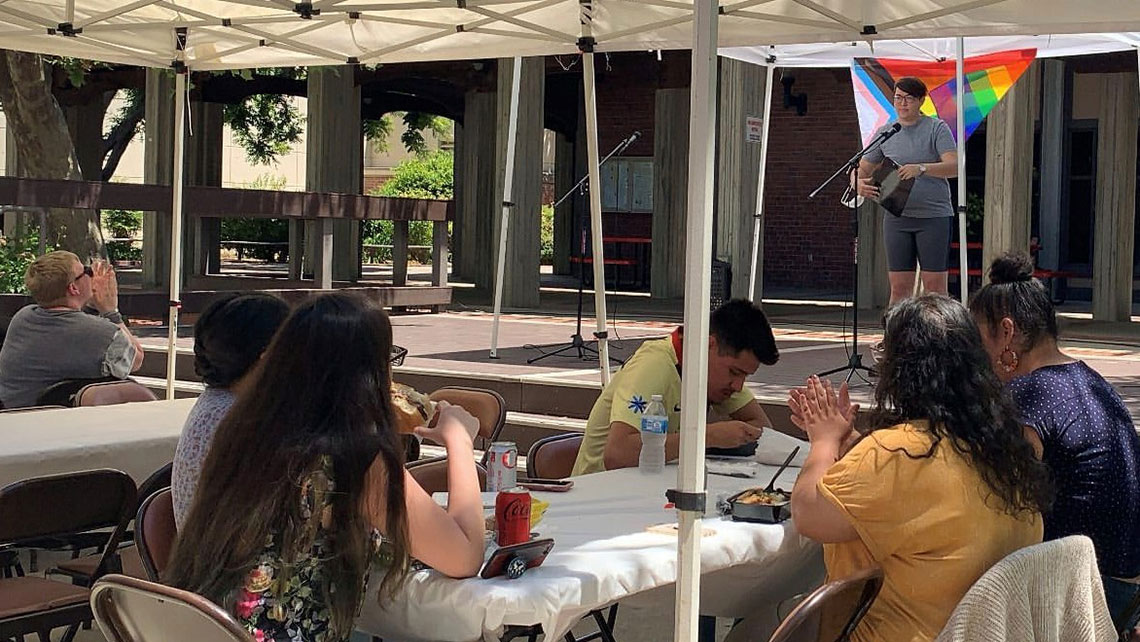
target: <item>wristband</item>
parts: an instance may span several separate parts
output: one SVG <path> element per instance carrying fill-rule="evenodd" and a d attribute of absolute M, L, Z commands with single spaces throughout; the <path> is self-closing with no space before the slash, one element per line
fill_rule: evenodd
<path fill-rule="evenodd" d="M 113 310 L 102 314 L 101 316 L 106 319 L 117 325 L 123 323 L 123 317 L 121 313 L 117 310 Z"/>

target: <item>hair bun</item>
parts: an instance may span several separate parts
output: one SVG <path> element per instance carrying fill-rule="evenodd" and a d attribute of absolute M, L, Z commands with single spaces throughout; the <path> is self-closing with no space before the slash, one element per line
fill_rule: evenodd
<path fill-rule="evenodd" d="M 996 285 L 1018 282 L 1026 282 L 1032 280 L 1034 268 L 1033 261 L 1027 253 L 1018 251 L 1005 253 L 994 260 L 990 266 L 990 282 Z"/>

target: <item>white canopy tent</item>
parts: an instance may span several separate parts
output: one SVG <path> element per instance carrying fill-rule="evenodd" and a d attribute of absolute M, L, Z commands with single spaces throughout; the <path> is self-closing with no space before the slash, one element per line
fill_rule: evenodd
<path fill-rule="evenodd" d="M 1048 58 L 1136 50 L 1140 55 L 1140 33 L 1096 33 L 1025 36 L 985 36 L 970 38 L 921 38 L 905 40 L 867 40 L 846 42 L 723 48 L 718 52 L 723 56 L 768 67 L 764 115 L 764 131 L 761 144 L 761 165 L 758 177 L 758 191 L 755 209 L 749 285 L 750 296 L 756 299 L 757 260 L 761 238 L 772 76 L 776 67 L 802 68 L 850 67 L 855 57 L 873 57 L 925 61 L 956 60 L 958 123 L 962 123 L 962 65 L 965 58 L 1003 51 L 1035 48 L 1038 58 Z M 965 174 L 965 138 L 960 125 L 956 137 L 958 149 L 959 177 Z M 967 266 L 967 246 L 959 243 L 959 266 Z M 958 179 L 958 204 L 966 201 L 965 182 Z M 960 296 L 964 304 L 967 299 L 967 278 L 960 277 Z M 965 239 L 966 221 L 964 216 L 958 215 L 959 239 Z"/>
<path fill-rule="evenodd" d="M 285 0 L 138 0 L 124 4 L 114 0 L 8 0 L 0 3 L 0 48 L 68 56 L 153 67 L 186 67 L 196 70 L 549 55 L 577 52 L 579 36 L 592 36 L 597 51 L 693 48 L 686 284 L 683 401 L 679 507 L 680 511 L 677 640 L 695 640 L 699 583 L 700 510 L 704 505 L 703 455 L 712 222 L 712 124 L 716 109 L 716 47 L 937 37 L 1140 31 L 1140 9 L 1135 0 L 1103 0 L 1094 6 L 1069 0 L 728 0 L 516 0 L 324 0 L 296 3 Z M 172 300 L 177 300 L 181 161 L 176 159 L 173 213 Z M 595 282 L 602 283 L 601 242 L 594 243 Z M 184 129 L 181 116 L 176 123 L 176 150 L 180 150 Z M 186 79 L 180 74 L 175 100 L 183 103 Z M 596 236 L 600 234 L 600 209 L 590 208 Z M 589 158 L 591 179 L 598 178 L 596 153 Z M 171 308 L 172 340 L 176 331 L 177 309 Z M 609 364 L 601 353 L 602 371 Z"/>

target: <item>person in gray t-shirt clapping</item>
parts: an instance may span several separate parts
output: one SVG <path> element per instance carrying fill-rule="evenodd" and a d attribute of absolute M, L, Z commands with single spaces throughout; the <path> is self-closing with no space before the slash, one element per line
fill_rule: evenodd
<path fill-rule="evenodd" d="M 913 291 L 916 262 L 921 266 L 921 279 L 925 292 L 947 293 L 947 269 L 954 211 L 947 179 L 957 177 L 957 154 L 955 141 L 948 125 L 942 120 L 922 114 L 920 109 L 928 92 L 925 84 L 915 77 L 903 77 L 895 83 L 893 100 L 901 130 L 862 158 L 859 167 L 858 195 L 878 200 L 879 188 L 869 178 L 887 157 L 899 166 L 899 179 L 915 179 L 901 216 L 887 215 L 884 222 L 884 241 L 886 246 L 891 293 L 890 305 L 910 296 Z M 881 133 L 892 125 L 888 124 L 876 133 Z"/>
<path fill-rule="evenodd" d="M 118 308 L 118 284 L 113 268 L 104 261 L 96 261 L 86 267 L 72 252 L 54 251 L 37 258 L 26 270 L 25 286 L 36 303 L 20 309 L 11 320 L 0 354 L 0 403 L 9 408 L 33 406 L 45 389 L 58 382 L 71 379 L 125 378 L 142 365 L 143 349 L 125 324 Z M 84 313 L 84 306 L 94 307 L 99 316 Z"/>

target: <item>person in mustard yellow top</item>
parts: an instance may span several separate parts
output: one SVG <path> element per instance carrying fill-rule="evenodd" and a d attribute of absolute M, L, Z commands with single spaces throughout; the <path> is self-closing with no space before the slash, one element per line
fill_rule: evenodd
<path fill-rule="evenodd" d="M 837 392 L 814 376 L 788 396 L 793 421 L 807 432 L 812 447 L 792 494 L 792 515 L 798 532 L 823 543 L 828 579 L 837 579 L 877 564 L 884 572 L 883 588 L 851 638 L 855 642 L 921 642 L 935 639 L 960 599 L 985 570 L 1010 553 L 1043 540 L 1042 512 L 1053 497 L 1047 469 L 993 373 L 978 330 L 964 306 L 942 295 L 926 295 L 899 303 L 887 314 L 884 347 L 870 431 L 860 439 L 853 429 L 856 406 L 850 403 L 845 383 Z"/>
<path fill-rule="evenodd" d="M 665 448 L 667 461 L 678 458 L 680 425 L 682 329 L 678 328 L 668 338 L 645 341 L 621 369 L 616 373 L 593 406 L 572 474 L 579 475 L 637 466 L 641 445 L 640 420 L 653 395 L 662 395 L 668 414 L 668 435 Z M 757 441 L 762 429 L 771 423 L 751 393 L 743 385 L 746 377 L 755 372 L 761 363 L 772 366 L 778 359 L 778 351 L 770 325 L 761 309 L 747 300 L 737 299 L 724 304 L 710 315 L 707 397 L 710 407 L 729 420 L 707 424 L 706 445 L 714 447 L 735 448 Z"/>

